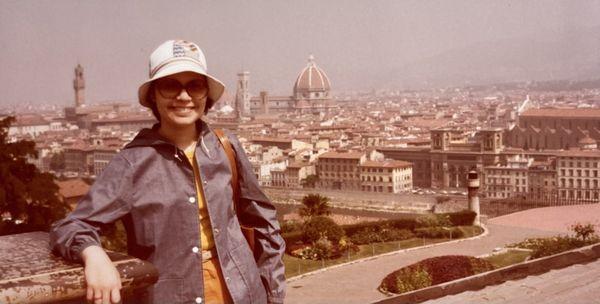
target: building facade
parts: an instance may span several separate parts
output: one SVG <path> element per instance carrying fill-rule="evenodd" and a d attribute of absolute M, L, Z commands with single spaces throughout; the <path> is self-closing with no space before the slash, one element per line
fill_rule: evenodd
<path fill-rule="evenodd" d="M 413 185 L 412 180 L 412 164 L 404 161 L 390 160 L 386 160 L 382 161 L 366 161 L 360 164 L 360 170 L 361 190 L 369 192 L 378 192 L 397 193 L 410 191 Z"/>
<path fill-rule="evenodd" d="M 362 152 L 327 152 L 320 155 L 317 162 L 317 173 L 319 181 L 318 183 L 319 187 L 327 189 L 347 190 L 360 191 L 361 189 L 361 183 L 359 167 L 362 164 L 366 161 L 366 154 Z"/>
<path fill-rule="evenodd" d="M 583 201 L 600 201 L 599 195 L 600 191 L 599 185 L 600 181 L 600 151 L 596 150 L 579 150 L 577 151 L 563 151 L 558 154 L 556 164 L 558 184 L 558 194 L 561 199 Z"/>
<path fill-rule="evenodd" d="M 522 148 L 527 150 L 554 149 L 566 149 L 578 147 L 579 141 L 586 137 L 590 137 L 596 141 L 600 140 L 600 109 L 581 108 L 583 109 L 530 109 L 523 112 L 518 118 L 518 123 L 506 131 L 506 146 Z"/>

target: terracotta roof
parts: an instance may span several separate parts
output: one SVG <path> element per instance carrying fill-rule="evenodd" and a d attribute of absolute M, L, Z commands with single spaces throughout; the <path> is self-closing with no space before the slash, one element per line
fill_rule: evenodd
<path fill-rule="evenodd" d="M 86 194 L 89 190 L 90 186 L 81 179 L 72 179 L 64 181 L 58 181 L 57 184 L 59 187 L 59 192 L 62 197 L 67 198 L 72 198 L 82 196 Z"/>
<path fill-rule="evenodd" d="M 557 153 L 557 156 L 562 157 L 600 157 L 600 150 L 582 150 L 570 149 L 572 150 L 567 150 L 561 151 Z"/>
<path fill-rule="evenodd" d="M 307 163 L 297 162 L 290 162 L 287 167 L 290 168 L 300 168 L 309 166 L 311 165 Z"/>
<path fill-rule="evenodd" d="M 294 91 L 330 91 L 330 83 L 329 79 L 326 75 L 323 70 L 318 67 L 314 61 L 314 57 L 311 55 L 309 58 L 309 62 L 307 66 L 301 71 L 297 78 L 296 82 L 294 86 Z"/>
<path fill-rule="evenodd" d="M 412 167 L 412 163 L 404 161 L 396 160 L 387 160 L 383 161 L 366 161 L 362 164 L 359 166 L 363 167 L 367 167 L 386 168 L 399 168 Z"/>
<path fill-rule="evenodd" d="M 42 117 L 38 115 L 23 115 L 17 117 L 15 123 L 14 121 L 13 126 L 32 126 L 49 125 L 49 122 L 47 121 Z"/>
<path fill-rule="evenodd" d="M 290 139 L 285 139 L 273 137 L 254 137 L 249 140 L 253 142 L 260 141 L 285 143 L 291 143 L 292 140 Z"/>
<path fill-rule="evenodd" d="M 596 118 L 600 119 L 600 109 L 580 109 L 576 108 L 566 109 L 531 109 L 527 110 L 519 116 L 526 117 L 551 117 L 574 118 Z"/>
<path fill-rule="evenodd" d="M 348 159 L 359 159 L 366 153 L 362 152 L 346 152 L 342 153 L 338 152 L 327 152 L 325 153 L 320 155 L 319 158 L 327 158 Z"/>

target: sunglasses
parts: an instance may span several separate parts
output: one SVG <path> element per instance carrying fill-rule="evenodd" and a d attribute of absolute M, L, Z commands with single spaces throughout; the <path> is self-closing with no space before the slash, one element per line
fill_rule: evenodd
<path fill-rule="evenodd" d="M 208 88 L 206 80 L 200 79 L 193 80 L 189 82 L 184 85 L 174 79 L 166 78 L 157 80 L 155 84 L 157 90 L 162 97 L 171 99 L 175 98 L 180 94 L 182 89 L 185 89 L 189 96 L 195 99 L 200 99 L 206 97 L 208 93 Z"/>

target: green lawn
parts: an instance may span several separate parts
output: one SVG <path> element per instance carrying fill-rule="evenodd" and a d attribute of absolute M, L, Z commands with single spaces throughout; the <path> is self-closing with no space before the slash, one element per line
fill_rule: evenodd
<path fill-rule="evenodd" d="M 493 264 L 495 268 L 500 268 L 519 263 L 524 261 L 530 256 L 530 252 L 518 250 L 508 250 L 507 252 L 500 254 L 489 256 L 484 259 L 488 261 Z"/>
<path fill-rule="evenodd" d="M 368 245 L 360 245 L 358 252 L 345 255 L 337 259 L 320 261 L 304 260 L 286 254 L 283 259 L 285 266 L 285 272 L 286 278 L 288 278 L 319 269 L 351 261 L 398 250 L 448 241 L 451 240 L 447 238 L 435 239 L 429 239 L 413 238 L 408 240 L 389 242 L 375 243 Z M 477 226 L 461 226 L 460 229 L 464 231 L 465 237 L 471 237 L 480 234 L 483 230 Z"/>

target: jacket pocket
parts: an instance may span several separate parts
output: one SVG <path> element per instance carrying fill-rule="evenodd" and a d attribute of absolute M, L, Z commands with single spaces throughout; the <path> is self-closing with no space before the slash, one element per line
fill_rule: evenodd
<path fill-rule="evenodd" d="M 165 278 L 163 279 L 159 279 L 157 283 L 150 289 L 149 296 L 150 300 L 149 303 L 184 303 L 183 294 L 183 279 L 179 278 Z"/>
<path fill-rule="evenodd" d="M 244 291 L 244 296 L 248 298 L 250 303 L 262 303 L 266 302 L 266 292 L 261 280 L 258 268 L 254 259 L 253 254 L 250 250 L 248 245 L 244 239 L 244 243 L 230 251 L 230 256 L 239 272 L 241 279 L 239 282 L 234 282 L 234 286 L 240 285 Z"/>

